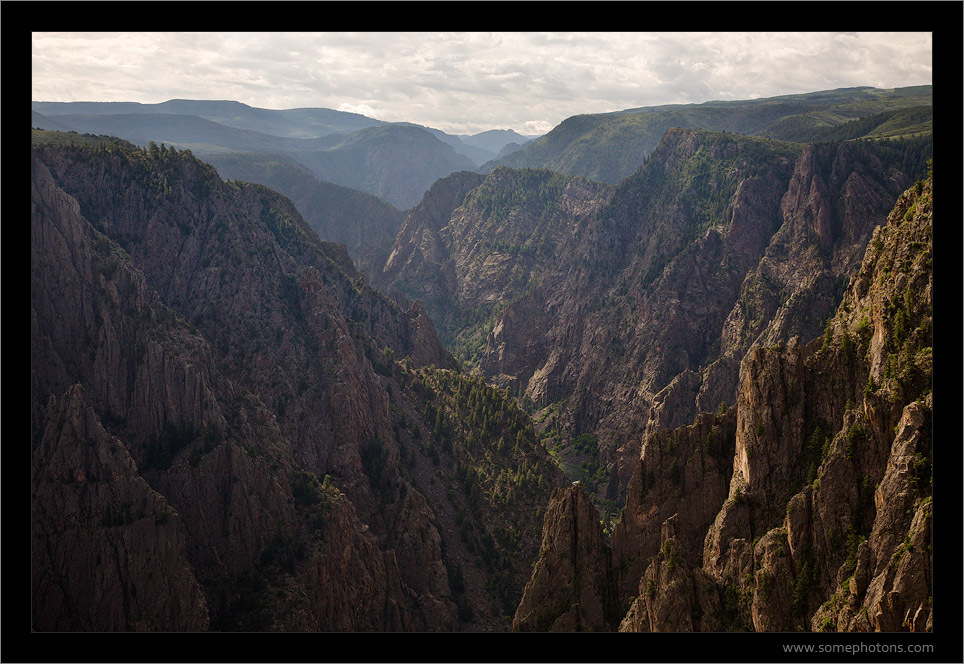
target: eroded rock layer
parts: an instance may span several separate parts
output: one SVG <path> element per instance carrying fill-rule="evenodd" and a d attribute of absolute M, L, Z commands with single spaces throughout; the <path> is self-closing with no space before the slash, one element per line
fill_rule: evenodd
<path fill-rule="evenodd" d="M 798 144 L 702 130 L 670 129 L 637 171 L 614 187 L 544 170 L 496 168 L 489 175 L 457 174 L 438 182 L 407 218 L 378 285 L 424 301 L 448 348 L 499 387 L 508 387 L 532 412 L 544 442 L 610 513 L 621 505 L 648 433 L 692 423 L 697 414 L 736 402 L 742 359 L 752 345 L 769 345 L 796 335 L 805 340 L 819 335 L 838 304 L 874 230 L 912 179 L 887 143 L 853 142 Z"/>
<path fill-rule="evenodd" d="M 577 567 L 548 584 L 537 569 L 527 590 L 542 597 L 573 597 L 586 577 L 617 593 L 620 619 L 605 626 L 630 631 L 928 631 L 933 628 L 932 527 L 932 182 L 928 177 L 902 194 L 885 222 L 873 230 L 860 263 L 846 286 L 841 304 L 817 337 L 805 345 L 796 338 L 751 348 L 742 361 L 736 404 L 699 415 L 691 425 L 652 432 L 645 440 L 611 544 L 599 547 L 600 562 L 585 554 L 556 562 L 555 568 Z M 545 524 L 543 556 L 566 551 L 550 543 L 568 538 L 577 509 L 563 510 Z M 552 615 L 565 615 L 572 605 L 558 605 Z"/>
<path fill-rule="evenodd" d="M 355 269 L 343 245 L 320 242 L 287 199 L 261 186 L 224 181 L 189 153 L 155 146 L 142 149 L 114 140 L 75 136 L 35 146 L 32 160 L 31 383 L 33 626 L 37 631 L 211 630 L 409 631 L 506 630 L 537 552 L 542 510 L 563 478 L 539 445 L 527 418 L 507 395 L 460 373 L 420 303 L 391 302 L 372 289 Z"/>

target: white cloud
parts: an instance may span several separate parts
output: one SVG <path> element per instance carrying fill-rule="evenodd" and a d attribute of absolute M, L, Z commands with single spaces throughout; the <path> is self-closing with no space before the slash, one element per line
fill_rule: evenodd
<path fill-rule="evenodd" d="M 360 114 L 369 117 L 375 118 L 381 114 L 377 109 L 367 104 L 361 104 L 355 105 L 347 103 L 342 103 L 336 110 L 344 112 Z"/>
<path fill-rule="evenodd" d="M 890 87 L 931 83 L 931 34 L 925 33 L 362 33 L 35 33 L 33 39 L 33 99 L 63 101 L 79 100 L 160 102 L 171 98 L 234 99 L 257 107 L 281 108 L 314 106 L 350 110 L 388 121 L 410 121 L 456 133 L 472 133 L 493 128 L 512 128 L 524 133 L 543 133 L 571 115 L 670 103 L 752 98 L 859 85 Z"/>

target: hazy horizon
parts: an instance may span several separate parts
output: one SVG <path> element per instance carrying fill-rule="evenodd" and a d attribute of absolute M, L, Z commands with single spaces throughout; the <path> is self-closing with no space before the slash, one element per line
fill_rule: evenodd
<path fill-rule="evenodd" d="M 859 86 L 890 88 L 932 84 L 932 34 L 924 32 L 868 33 L 644 33 L 457 33 L 371 32 L 349 33 L 37 33 L 32 34 L 32 100 L 160 103 L 173 99 L 230 100 L 265 109 L 330 108 L 389 122 L 412 122 L 454 134 L 474 134 L 495 129 L 510 129 L 525 135 L 544 134 L 568 117 L 586 113 L 605 113 L 653 105 L 751 99 Z"/>

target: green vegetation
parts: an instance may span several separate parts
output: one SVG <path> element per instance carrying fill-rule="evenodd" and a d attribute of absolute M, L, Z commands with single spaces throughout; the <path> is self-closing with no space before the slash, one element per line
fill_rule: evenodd
<path fill-rule="evenodd" d="M 855 346 L 852 338 L 848 330 L 844 329 L 841 333 L 840 346 L 840 351 L 845 363 L 852 364 L 855 358 Z"/>
<path fill-rule="evenodd" d="M 846 556 L 844 565 L 845 569 L 845 573 L 849 576 L 853 575 L 857 564 L 857 551 L 860 545 L 866 538 L 853 530 L 853 527 L 848 525 L 848 530 L 845 543 L 846 549 Z"/>
<path fill-rule="evenodd" d="M 461 309 L 455 316 L 442 314 L 446 322 L 441 332 L 440 340 L 464 366 L 470 372 L 476 368 L 484 353 L 486 340 L 502 313 L 511 305 L 515 298 L 511 301 L 504 300 L 492 303 L 484 304 L 471 311 Z"/>
<path fill-rule="evenodd" d="M 887 110 L 858 117 L 848 117 L 848 113 L 818 112 L 787 116 L 768 128 L 765 133 L 772 138 L 800 142 L 817 142 L 846 141 L 864 138 L 899 138 L 932 133 L 933 109 L 931 104 Z"/>
<path fill-rule="evenodd" d="M 383 503 L 390 503 L 395 489 L 392 477 L 387 471 L 389 467 L 388 460 L 388 451 L 378 439 L 371 439 L 359 449 L 363 472 L 368 477 L 371 488 L 381 499 Z"/>
<path fill-rule="evenodd" d="M 852 461 L 856 458 L 858 447 L 863 446 L 866 442 L 867 433 L 862 420 L 858 419 L 851 423 L 847 430 L 845 440 L 845 453 L 848 459 Z"/>
<path fill-rule="evenodd" d="M 99 161 L 122 173 L 118 186 L 138 190 L 145 203 L 151 205 L 164 200 L 166 208 L 182 210 L 182 213 L 159 215 L 158 220 L 175 228 L 180 235 L 187 236 L 193 233 L 198 223 L 197 200 L 205 198 L 222 182 L 213 167 L 195 158 L 188 150 L 182 151 L 151 141 L 147 147 L 138 147 L 128 142 L 106 137 L 97 137 L 86 140 L 73 140 L 71 134 L 48 134 L 34 137 L 35 149 L 42 152 L 56 147 L 66 158 L 92 162 Z M 92 189 L 84 183 L 75 183 L 77 191 L 82 193 L 85 215 L 97 230 L 104 230 L 104 221 L 109 221 L 114 202 L 109 190 Z M 184 214 L 183 210 L 193 210 L 195 214 Z M 71 177 L 72 173 L 64 173 L 65 178 Z M 121 238 L 115 234 L 115 242 Z"/>
<path fill-rule="evenodd" d="M 764 598 L 769 598 L 773 585 L 773 576 L 767 569 L 761 569 L 758 574 L 758 583 L 761 593 Z"/>
<path fill-rule="evenodd" d="M 709 228 L 730 222 L 728 212 L 738 185 L 745 180 L 775 176 L 789 179 L 791 173 L 783 166 L 799 153 L 801 148 L 796 144 L 746 136 L 703 130 L 692 130 L 689 140 L 661 149 L 662 160 L 649 159 L 636 176 L 639 190 L 665 190 L 665 205 L 678 208 L 688 222 L 681 240 L 684 244 L 692 241 Z M 617 196 L 610 205 L 610 210 L 615 210 L 626 204 Z M 674 164 L 668 173 L 663 165 L 663 161 Z M 664 150 L 675 150 L 678 154 L 665 154 Z"/>
<path fill-rule="evenodd" d="M 662 547 L 662 551 L 667 568 L 671 572 L 682 563 L 682 558 L 671 540 L 664 540 Z"/>
<path fill-rule="evenodd" d="M 828 423 L 819 419 L 814 425 L 801 454 L 801 468 L 807 469 L 804 484 L 813 484 L 818 478 L 819 467 L 827 457 L 832 438 Z"/>
<path fill-rule="evenodd" d="M 918 496 L 925 496 L 929 498 L 932 484 L 932 468 L 930 456 L 924 452 L 920 452 L 915 455 L 913 466 L 913 484 Z"/>
<path fill-rule="evenodd" d="M 901 559 L 904 554 L 913 551 L 913 545 L 912 545 L 910 536 L 908 533 L 902 542 L 895 551 L 892 557 L 893 562 L 895 563 Z"/>
<path fill-rule="evenodd" d="M 804 556 L 802 563 L 799 564 L 793 588 L 792 610 L 795 616 L 799 618 L 805 618 L 808 610 L 811 591 L 816 579 L 816 571 L 812 553 L 808 551 Z"/>
<path fill-rule="evenodd" d="M 302 511 L 303 517 L 311 535 L 316 538 L 325 538 L 327 534 L 328 516 L 335 504 L 342 499 L 342 494 L 333 484 L 330 476 L 326 474 L 320 482 L 316 475 L 309 471 L 302 470 L 291 479 L 291 488 L 296 507 Z"/>
<path fill-rule="evenodd" d="M 922 285 L 928 281 L 932 272 L 932 244 L 930 225 L 907 226 L 908 221 L 918 214 L 925 215 L 931 210 L 930 181 L 919 181 L 915 187 L 902 222 L 898 223 L 898 231 L 883 234 L 881 255 L 895 259 L 896 275 L 884 258 L 879 259 L 875 270 L 881 288 L 896 288 L 897 279 L 911 279 L 910 283 L 890 297 L 883 312 L 886 332 L 886 355 L 881 383 L 879 387 L 894 395 L 902 393 L 905 399 L 914 400 L 931 388 L 932 370 L 932 313 L 925 299 L 914 296 L 916 289 L 913 284 Z"/>
<path fill-rule="evenodd" d="M 594 496 L 602 489 L 609 476 L 609 469 L 600 463 L 598 437 L 590 433 L 579 434 L 567 443 L 557 431 L 545 428 L 539 435 L 542 443 L 564 471 L 569 480 L 583 482 L 589 495 Z M 610 517 L 618 511 L 611 508 L 604 511 Z M 603 529 L 607 529 L 612 526 L 607 519 Z"/>
<path fill-rule="evenodd" d="M 513 179 L 510 187 L 499 178 L 489 177 L 466 197 L 463 206 L 477 211 L 486 218 L 498 225 L 507 221 L 512 211 L 523 211 L 537 219 L 548 220 L 567 185 L 572 178 L 546 169 L 522 168 L 504 172 Z"/>
<path fill-rule="evenodd" d="M 726 427 L 724 424 L 713 424 L 708 432 L 705 444 L 706 450 L 710 457 L 718 464 L 722 465 L 732 458 L 733 447 L 735 442 L 735 427 L 731 425 Z"/>
<path fill-rule="evenodd" d="M 304 239 L 305 229 L 290 215 L 291 209 L 285 211 L 278 206 L 268 204 L 262 207 L 260 213 L 261 222 L 273 233 L 280 247 L 289 247 L 293 242 Z M 272 200 L 267 195 L 264 200 Z M 264 192 L 271 191 L 264 187 Z M 248 185 L 254 187 L 259 185 Z"/>
<path fill-rule="evenodd" d="M 31 144 L 33 148 L 51 145 L 67 145 L 72 146 L 105 148 L 112 145 L 126 143 L 115 137 L 86 133 L 80 134 L 74 131 L 64 132 L 38 129 L 32 129 Z"/>
<path fill-rule="evenodd" d="M 750 135 L 802 144 L 823 141 L 931 136 L 932 97 L 930 85 L 890 90 L 857 88 L 743 101 L 661 106 L 628 110 L 617 113 L 575 116 L 567 119 L 550 132 L 523 150 L 501 159 L 500 164 L 517 167 L 538 167 L 614 184 L 633 174 L 656 147 L 667 130 L 675 127 Z"/>
<path fill-rule="evenodd" d="M 745 584 L 742 588 L 731 582 L 724 586 L 721 599 L 722 609 L 722 621 L 724 629 L 731 631 L 753 631 L 750 609 L 752 602 L 752 586 Z"/>
<path fill-rule="evenodd" d="M 435 477 L 445 485 L 447 496 L 455 510 L 460 537 L 489 576 L 488 591 L 510 617 L 521 598 L 522 590 L 531 570 L 519 562 L 536 551 L 539 541 L 522 539 L 522 532 L 539 532 L 540 514 L 525 515 L 530 527 L 523 529 L 514 510 L 520 504 L 548 504 L 551 474 L 557 473 L 548 457 L 532 453 L 539 444 L 531 421 L 508 391 L 491 387 L 479 376 L 431 367 L 405 369 L 398 363 L 405 381 L 414 387 L 425 403 L 418 422 L 409 423 L 413 443 L 434 469 Z M 414 434 L 423 429 L 428 435 Z"/>
<path fill-rule="evenodd" d="M 920 179 L 928 177 L 928 164 L 933 155 L 933 136 L 929 133 L 916 136 L 909 136 L 896 139 L 865 141 L 863 144 L 881 159 L 884 163 L 905 173 L 913 179 Z"/>
<path fill-rule="evenodd" d="M 762 435 L 764 430 L 764 426 L 762 418 L 760 415 L 756 415 L 754 422 L 754 435 L 758 440 Z"/>

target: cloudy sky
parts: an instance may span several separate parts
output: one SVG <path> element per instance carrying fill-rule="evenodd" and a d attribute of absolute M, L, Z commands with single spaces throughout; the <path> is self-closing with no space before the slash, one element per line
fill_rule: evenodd
<path fill-rule="evenodd" d="M 754 98 L 862 85 L 886 88 L 932 83 L 932 34 L 913 32 L 881 33 L 645 33 L 532 33 L 414 33 L 252 33 L 58 33 L 32 33 L 32 96 L 34 101 L 129 101 L 156 103 L 171 99 L 229 99 L 264 108 L 324 107 L 360 113 L 384 121 L 409 121 L 454 133 L 472 133 L 506 127 L 524 134 L 541 134 L 575 114 L 613 111 L 650 105 Z"/>

